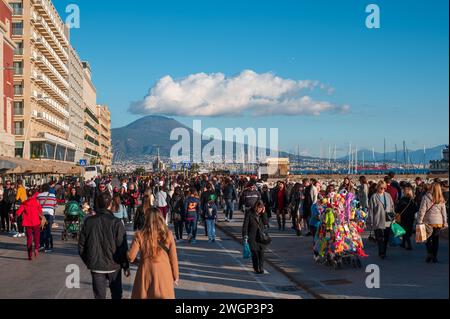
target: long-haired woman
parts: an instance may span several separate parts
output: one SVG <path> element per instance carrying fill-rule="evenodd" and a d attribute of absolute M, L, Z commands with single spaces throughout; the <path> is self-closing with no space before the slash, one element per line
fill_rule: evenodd
<path fill-rule="evenodd" d="M 178 285 L 179 275 L 178 261 L 175 242 L 173 235 L 169 230 L 159 209 L 152 207 L 145 212 L 146 217 L 144 226 L 142 230 L 136 232 L 130 251 L 128 253 L 128 260 L 133 263 L 136 259 L 139 252 L 141 261 L 138 269 L 136 275 L 132 293 L 132 299 L 175 299 L 175 285 Z"/>
<path fill-rule="evenodd" d="M 429 189 L 429 190 L 423 198 L 421 202 L 418 219 L 418 224 L 426 224 L 427 228 L 431 228 L 432 230 L 431 236 L 427 240 L 426 245 L 428 254 L 426 260 L 427 263 L 438 263 L 437 256 L 439 245 L 439 234 L 441 229 L 448 227 L 447 220 L 447 215 L 444 196 L 443 195 L 440 183 L 434 182 Z"/>
<path fill-rule="evenodd" d="M 147 194 L 143 196 L 142 203 L 137 209 L 134 217 L 133 226 L 134 231 L 140 230 L 144 227 L 145 221 L 145 214 L 153 205 L 152 198 Z"/>
<path fill-rule="evenodd" d="M 412 250 L 412 246 L 410 237 L 412 236 L 414 224 L 415 216 L 418 210 L 418 208 L 414 199 L 414 193 L 411 185 L 405 185 L 403 192 L 403 196 L 396 205 L 396 212 L 399 216 L 401 226 L 405 229 L 406 233 L 403 237 L 401 247 L 408 250 Z"/>

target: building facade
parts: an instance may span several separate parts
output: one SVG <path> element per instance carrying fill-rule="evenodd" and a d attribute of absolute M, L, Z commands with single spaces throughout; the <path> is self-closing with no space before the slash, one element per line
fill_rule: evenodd
<path fill-rule="evenodd" d="M 91 69 L 88 62 L 82 62 L 84 75 L 83 78 L 83 97 L 84 119 L 84 131 L 85 137 L 84 146 L 84 157 L 89 165 L 99 164 L 100 156 L 100 136 L 99 127 L 100 123 L 97 110 L 97 104 L 96 89 L 92 81 Z"/>
<path fill-rule="evenodd" d="M 15 43 L 11 40 L 12 24 L 12 12 L 13 10 L 5 0 L 0 0 L 0 59 L 2 68 L 0 74 L 0 156 L 14 157 L 15 141 L 13 133 L 13 100 L 14 96 L 13 87 L 14 82 L 13 77 L 14 70 L 13 67 Z"/>
<path fill-rule="evenodd" d="M 75 162 L 78 162 L 82 159 L 84 159 L 85 142 L 84 125 L 84 115 L 83 92 L 83 84 L 84 72 L 82 63 L 77 53 L 73 47 L 69 47 L 69 52 L 69 110 L 70 114 L 69 125 L 69 136 L 68 138 L 71 143 L 75 144 Z"/>
<path fill-rule="evenodd" d="M 111 132 L 111 114 L 108 106 L 104 105 L 97 105 L 97 116 L 99 120 L 99 127 L 98 129 L 100 133 L 100 154 L 99 161 L 100 159 L 100 164 L 104 166 L 107 171 L 111 171 L 112 161 L 112 155 Z"/>
<path fill-rule="evenodd" d="M 10 4 L 13 9 L 12 36 L 17 46 L 14 58 L 14 132 L 16 140 L 15 151 L 15 156 L 27 159 L 38 159 L 71 162 L 75 162 L 76 145 L 69 141 L 69 121 L 70 117 L 69 104 L 69 43 L 67 30 L 60 16 L 50 0 L 10 0 Z"/>

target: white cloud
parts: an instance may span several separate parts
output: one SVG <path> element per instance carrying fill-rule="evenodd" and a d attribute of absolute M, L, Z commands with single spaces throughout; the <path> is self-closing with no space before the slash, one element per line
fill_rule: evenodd
<path fill-rule="evenodd" d="M 297 81 L 278 77 L 271 73 L 258 74 L 250 70 L 246 70 L 233 77 L 227 77 L 222 73 L 207 74 L 203 73 L 193 74 L 179 80 L 175 80 L 169 76 L 162 77 L 142 101 L 132 103 L 129 110 L 136 114 L 162 114 L 176 116 L 236 116 L 244 113 L 256 116 L 281 115 L 319 115 L 325 112 L 348 112 L 349 105 L 337 106 L 327 101 L 316 101 L 311 96 L 304 94 L 317 88 L 330 95 L 334 89 L 317 81 L 307 80 Z"/>

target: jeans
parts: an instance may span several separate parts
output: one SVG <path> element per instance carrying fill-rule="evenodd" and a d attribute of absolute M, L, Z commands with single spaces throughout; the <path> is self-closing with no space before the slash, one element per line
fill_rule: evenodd
<path fill-rule="evenodd" d="M 45 215 L 44 215 L 47 221 L 47 224 L 44 229 L 43 234 L 43 242 L 45 249 L 53 249 L 53 245 L 52 228 L 53 223 L 54 219 L 54 216 L 47 214 Z"/>
<path fill-rule="evenodd" d="M 113 273 L 109 273 L 105 274 L 91 272 L 92 277 L 93 289 L 95 299 L 106 299 L 106 295 L 107 283 L 108 281 L 111 294 L 113 300 L 122 299 L 122 275 L 121 268 Z"/>
<path fill-rule="evenodd" d="M 127 212 L 128 216 L 128 221 L 132 221 L 133 219 L 134 214 L 135 216 L 136 209 L 133 205 L 133 208 L 132 206 L 128 206 Z"/>
<path fill-rule="evenodd" d="M 208 231 L 208 239 L 211 240 L 215 240 L 215 234 L 216 236 L 215 227 L 215 219 L 206 219 L 206 223 Z"/>
<path fill-rule="evenodd" d="M 185 224 L 186 224 L 186 231 L 188 235 L 188 236 L 192 236 L 192 239 L 194 239 L 196 238 L 197 228 L 197 222 L 198 218 L 196 217 L 195 216 L 194 220 L 187 220 Z"/>
<path fill-rule="evenodd" d="M 28 253 L 28 257 L 31 258 L 32 256 L 33 248 L 32 244 L 34 239 L 35 250 L 38 250 L 40 245 L 40 225 L 36 225 L 38 226 L 30 227 L 26 227 L 27 248 Z"/>
<path fill-rule="evenodd" d="M 439 240 L 440 228 L 433 228 L 433 232 L 431 236 L 427 239 L 426 244 L 427 252 L 430 257 L 437 258 L 438 251 L 439 245 Z"/>
<path fill-rule="evenodd" d="M 182 221 L 178 221 L 174 222 L 174 227 L 175 231 L 176 239 L 179 240 L 183 239 L 183 232 L 184 222 Z"/>
<path fill-rule="evenodd" d="M 377 241 L 378 245 L 378 250 L 379 256 L 386 256 L 387 248 L 389 241 L 391 231 L 390 227 L 385 228 L 387 229 L 376 229 L 375 232 L 375 237 Z"/>
<path fill-rule="evenodd" d="M 224 211 L 225 217 L 231 220 L 233 216 L 234 209 L 233 204 L 233 200 L 231 199 L 225 199 L 225 207 Z"/>

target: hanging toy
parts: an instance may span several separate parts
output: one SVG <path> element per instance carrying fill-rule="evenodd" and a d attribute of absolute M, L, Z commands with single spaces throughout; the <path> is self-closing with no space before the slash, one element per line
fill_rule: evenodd
<path fill-rule="evenodd" d="M 328 230 L 332 230 L 333 228 L 334 222 L 335 224 L 335 219 L 334 214 L 332 209 L 328 208 L 326 211 L 325 215 L 325 219 L 326 229 Z"/>

